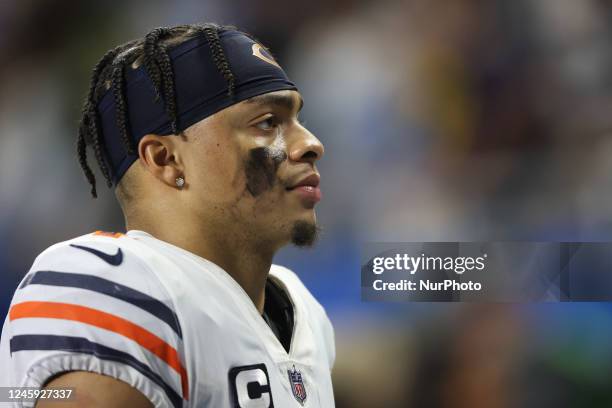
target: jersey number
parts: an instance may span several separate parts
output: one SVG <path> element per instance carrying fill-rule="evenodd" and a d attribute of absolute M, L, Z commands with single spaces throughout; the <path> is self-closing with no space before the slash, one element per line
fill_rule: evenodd
<path fill-rule="evenodd" d="M 257 364 L 246 366 L 234 367 L 230 369 L 229 374 L 230 388 L 232 389 L 233 405 L 236 408 L 274 408 L 271 392 L 269 378 L 265 364 Z"/>

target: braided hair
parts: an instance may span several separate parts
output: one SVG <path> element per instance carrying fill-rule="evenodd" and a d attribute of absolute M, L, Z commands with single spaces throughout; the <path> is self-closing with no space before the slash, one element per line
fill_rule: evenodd
<path fill-rule="evenodd" d="M 227 91 L 230 96 L 234 95 L 235 79 L 219 38 L 219 30 L 235 28 L 209 23 L 200 25 L 182 25 L 170 28 L 166 27 L 155 28 L 142 39 L 134 40 L 108 51 L 95 66 L 92 72 L 89 90 L 83 105 L 77 140 L 77 152 L 79 163 L 91 187 L 91 196 L 97 198 L 96 178 L 87 161 L 87 145 L 92 146 L 98 165 L 108 187 L 112 187 L 112 178 L 105 153 L 105 144 L 100 125 L 100 120 L 96 106 L 107 91 L 112 90 L 116 109 L 117 125 L 122 135 L 122 142 L 128 154 L 135 154 L 136 148 L 134 140 L 130 135 L 130 131 L 125 82 L 126 67 L 136 68 L 142 64 L 153 84 L 156 100 L 163 100 L 173 134 L 179 134 L 177 119 L 178 118 L 174 82 L 174 75 L 168 49 L 198 35 L 203 35 L 208 43 L 212 58 L 219 72 L 227 82 Z"/>

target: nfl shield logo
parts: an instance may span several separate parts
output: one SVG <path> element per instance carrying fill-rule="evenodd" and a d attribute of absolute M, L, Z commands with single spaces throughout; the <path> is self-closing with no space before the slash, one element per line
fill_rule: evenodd
<path fill-rule="evenodd" d="M 303 405 L 307 397 L 305 386 L 303 382 L 302 375 L 300 371 L 296 370 L 295 365 L 294 365 L 292 370 L 287 370 L 293 393 L 294 397 L 296 398 L 299 403 Z"/>

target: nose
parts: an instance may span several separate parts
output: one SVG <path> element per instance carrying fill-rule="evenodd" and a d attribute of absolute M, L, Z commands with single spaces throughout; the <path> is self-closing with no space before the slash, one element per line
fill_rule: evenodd
<path fill-rule="evenodd" d="M 324 147 L 317 137 L 301 125 L 300 124 L 295 133 L 288 150 L 289 159 L 298 162 L 307 162 L 313 164 L 323 156 L 324 152 Z"/>

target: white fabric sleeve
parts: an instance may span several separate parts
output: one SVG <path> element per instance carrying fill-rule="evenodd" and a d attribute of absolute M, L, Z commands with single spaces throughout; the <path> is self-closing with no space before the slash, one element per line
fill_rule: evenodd
<path fill-rule="evenodd" d="M 56 375 L 71 371 L 86 371 L 106 375 L 124 382 L 137 389 L 149 399 L 155 407 L 180 407 L 188 397 L 187 374 L 185 367 L 181 329 L 169 296 L 157 278 L 137 256 L 121 247 L 121 238 L 92 237 L 78 239 L 55 245 L 40 255 L 16 291 L 2 331 L 0 346 L 0 365 L 4 373 L 0 385 L 16 387 L 42 387 Z"/>

